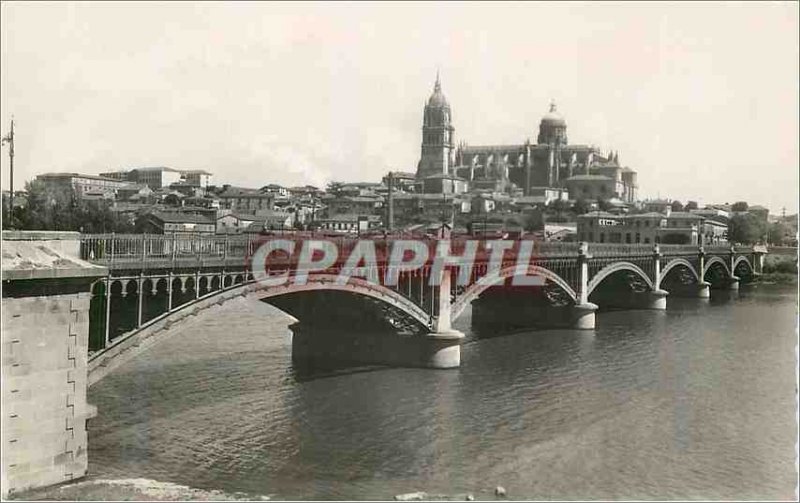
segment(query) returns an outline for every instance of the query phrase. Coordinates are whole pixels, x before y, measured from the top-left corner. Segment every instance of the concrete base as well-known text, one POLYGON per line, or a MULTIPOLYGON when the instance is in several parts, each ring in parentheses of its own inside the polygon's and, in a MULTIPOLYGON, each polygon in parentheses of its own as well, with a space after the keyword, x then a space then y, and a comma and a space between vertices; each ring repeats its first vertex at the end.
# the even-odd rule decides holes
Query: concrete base
POLYGON ((697 291, 696 296, 699 298, 710 298, 710 283, 704 281, 697 284, 697 291))
POLYGON ((666 310, 667 306, 667 299, 666 299, 669 294, 670 293, 664 290, 659 289, 649 292, 649 306, 648 304, 647 309, 666 310))
POLYGON ((595 328, 595 313, 599 307, 595 304, 586 302, 585 304, 577 304, 573 306, 573 328, 591 330, 595 328))
POLYGON ((420 357, 419 366, 439 369, 456 368, 460 366, 460 349, 461 343, 465 336, 462 332, 455 330, 450 330, 446 332, 430 333, 424 339, 420 353, 420 357))
POLYGON ((739 290, 740 278, 738 277, 732 276, 728 285, 728 290, 739 290))
POLYGON ((418 335, 376 331, 353 331, 319 328, 297 323, 289 327, 292 332, 292 360, 304 366, 323 366, 340 362, 352 362, 409 367, 434 368, 438 369, 455 368, 460 367, 460 347, 465 334, 455 330, 418 335))

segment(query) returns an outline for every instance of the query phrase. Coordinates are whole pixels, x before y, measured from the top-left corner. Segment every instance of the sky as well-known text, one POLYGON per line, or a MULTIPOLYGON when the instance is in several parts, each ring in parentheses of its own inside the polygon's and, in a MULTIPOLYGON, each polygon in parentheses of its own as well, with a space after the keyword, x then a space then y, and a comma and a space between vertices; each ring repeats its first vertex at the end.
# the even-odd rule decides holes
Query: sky
MULTIPOLYGON (((0 94, 0 128, 5 135, 13 113, 16 126, 15 187, 45 171, 97 173, 149 165, 211 170, 215 183, 259 187, 269 183, 325 185, 329 181, 377 181, 390 170, 415 172, 420 153, 423 105, 432 91, 437 69, 452 110, 456 139, 474 145, 535 143, 539 121, 553 99, 567 122, 569 142, 619 151, 620 162, 638 171, 641 197, 667 197, 704 203, 746 201, 790 214, 798 209, 799 72, 798 4, 777 2, 443 3, 228 3, 198 2, 86 3, 2 2, 0 94)), ((2 188, 8 188, 8 156, 2 148, 2 188)))

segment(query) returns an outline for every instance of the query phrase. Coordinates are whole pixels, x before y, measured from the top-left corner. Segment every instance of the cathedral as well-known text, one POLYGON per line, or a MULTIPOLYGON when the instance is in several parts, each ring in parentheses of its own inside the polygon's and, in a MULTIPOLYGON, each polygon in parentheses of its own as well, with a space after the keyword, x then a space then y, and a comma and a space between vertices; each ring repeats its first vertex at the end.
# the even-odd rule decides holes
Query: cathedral
POLYGON ((424 108, 421 155, 416 174, 417 180, 422 183, 431 179, 465 180, 471 188, 503 192, 521 190, 524 195, 529 195, 537 188, 567 188, 571 199, 604 200, 617 199, 625 203, 635 202, 637 195, 637 176, 634 170, 620 165, 618 152, 604 154, 595 146, 568 143, 566 120, 558 113, 555 103, 551 103, 549 111, 540 121, 536 144, 529 139, 520 144, 471 146, 465 143, 455 144, 451 108, 443 92, 438 73, 434 89, 424 108))

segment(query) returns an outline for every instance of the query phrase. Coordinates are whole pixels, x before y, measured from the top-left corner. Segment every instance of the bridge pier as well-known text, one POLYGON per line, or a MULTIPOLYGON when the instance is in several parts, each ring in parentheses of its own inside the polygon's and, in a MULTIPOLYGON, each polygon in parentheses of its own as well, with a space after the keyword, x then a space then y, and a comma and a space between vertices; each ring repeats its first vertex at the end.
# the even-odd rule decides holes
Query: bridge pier
POLYGON ((740 278, 736 276, 731 276, 727 288, 728 290, 737 291, 739 290, 740 282, 740 278))
POLYGON ((573 311, 573 318, 572 327, 576 329, 588 330, 592 330, 596 327, 595 314, 598 308, 598 305, 588 302, 579 304, 575 304, 572 309, 573 311))
POLYGON ((649 303, 646 307, 647 309, 662 310, 667 310, 667 297, 670 293, 666 291, 661 289, 657 289, 649 292, 649 303))
POLYGON ((86 474, 88 464, 86 422, 97 410, 86 402, 89 322, 91 286, 94 281, 109 274, 106 268, 93 265, 79 259, 80 234, 76 232, 4 232, 2 312, 3 320, 2 400, 4 416, 2 422, 2 497, 28 489, 47 486, 80 478, 86 474))

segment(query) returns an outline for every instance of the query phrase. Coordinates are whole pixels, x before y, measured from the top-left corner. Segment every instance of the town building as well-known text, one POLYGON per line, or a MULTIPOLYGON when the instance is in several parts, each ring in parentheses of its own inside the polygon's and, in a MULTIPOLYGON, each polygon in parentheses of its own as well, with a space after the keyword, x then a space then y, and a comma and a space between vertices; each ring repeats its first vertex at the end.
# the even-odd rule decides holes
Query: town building
POLYGON ((199 187, 207 187, 211 185, 213 181, 213 174, 204 170, 198 169, 194 169, 190 170, 181 170, 182 174, 182 182, 188 185, 199 187))
POLYGON ((47 190, 58 191, 63 191, 74 190, 78 197, 84 199, 115 199, 117 190, 129 186, 129 182, 121 180, 101 176, 76 173, 46 173, 37 176, 36 180, 42 182, 47 190))
POLYGON ((118 180, 123 180, 147 185, 154 190, 169 187, 174 184, 180 183, 192 187, 207 187, 212 183, 213 175, 207 171, 199 169, 183 170, 163 166, 161 167, 146 167, 101 173, 101 176, 118 180))
POLYGON ((233 210, 239 212, 253 213, 259 210, 270 210, 274 209, 275 194, 267 192, 262 192, 257 189, 252 189, 236 187, 225 185, 222 191, 216 195, 220 202, 221 207, 233 210))
POLYGON ((430 175, 426 177, 422 180, 422 192, 427 193, 440 194, 444 193, 455 194, 462 194, 467 192, 469 188, 468 181, 455 175, 442 173, 430 175))
POLYGON ((281 198, 286 198, 290 197, 290 192, 287 188, 277 184, 270 184, 263 187, 260 191, 276 195, 276 199, 281 198))
POLYGON ((312 225, 314 230, 348 234, 356 234, 366 232, 380 227, 381 223, 380 217, 376 215, 339 214, 332 217, 315 220, 312 225))
POLYGON ((226 211, 216 218, 216 234, 235 234, 242 233, 245 229, 261 219, 253 214, 244 214, 226 211))
POLYGON ((727 242, 727 225, 723 220, 709 219, 690 212, 672 212, 668 210, 664 213, 653 212, 630 215, 618 215, 600 211, 594 211, 577 217, 577 232, 579 241, 606 243, 643 244, 657 243, 670 244, 722 244, 727 242))
POLYGON ((186 234, 215 234, 215 222, 206 216, 187 212, 169 212, 157 211, 140 216, 137 226, 147 233, 158 234, 173 234, 177 235, 186 234))
POLYGON ((342 214, 373 215, 379 215, 383 214, 384 198, 374 193, 369 195, 354 195, 350 196, 329 194, 322 197, 321 201, 326 207, 324 211, 326 218, 332 218, 342 214))

